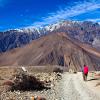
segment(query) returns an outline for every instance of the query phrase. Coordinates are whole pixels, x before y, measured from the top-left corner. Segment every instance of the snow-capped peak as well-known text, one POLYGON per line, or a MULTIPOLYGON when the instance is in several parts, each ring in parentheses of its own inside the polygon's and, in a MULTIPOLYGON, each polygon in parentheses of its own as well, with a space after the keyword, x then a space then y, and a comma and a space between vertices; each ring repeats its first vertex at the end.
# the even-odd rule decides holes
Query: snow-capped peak
POLYGON ((62 27, 66 26, 71 27, 74 23, 78 23, 79 25, 80 21, 67 21, 63 20, 61 21, 60 21, 56 23, 45 26, 41 27, 37 27, 31 26, 20 29, 16 29, 16 31, 21 32, 32 34, 31 33, 37 34, 41 34, 41 31, 43 33, 48 32, 52 32, 62 27))

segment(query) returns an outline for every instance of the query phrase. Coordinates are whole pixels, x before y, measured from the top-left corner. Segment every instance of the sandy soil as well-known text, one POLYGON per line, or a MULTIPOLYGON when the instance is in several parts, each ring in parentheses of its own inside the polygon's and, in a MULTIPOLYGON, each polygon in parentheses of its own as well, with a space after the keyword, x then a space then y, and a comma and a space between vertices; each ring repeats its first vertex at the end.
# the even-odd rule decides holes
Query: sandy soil
MULTIPOLYGON (((63 77, 60 83, 59 84, 59 91, 60 89, 59 95, 59 99, 57 100, 100 100, 100 96, 95 92, 96 90, 96 88, 94 92, 93 90, 93 86, 89 83, 91 82, 86 81, 88 82, 84 82, 82 79, 82 74, 81 73, 75 74, 70 74, 66 73, 62 75, 64 76, 63 77)), ((91 83, 93 83, 92 80, 91 83)))
POLYGON ((97 76, 98 73, 100 73, 100 72, 94 72, 96 73, 89 73, 88 78, 88 82, 87 80, 86 84, 89 88, 90 89, 99 95, 100 95, 100 76, 97 76))
POLYGON ((83 80, 82 73, 79 73, 77 74, 80 80, 84 82, 88 87, 88 88, 96 93, 96 94, 100 95, 100 76, 97 76, 100 72, 91 72, 88 74, 87 81, 85 83, 83 80))

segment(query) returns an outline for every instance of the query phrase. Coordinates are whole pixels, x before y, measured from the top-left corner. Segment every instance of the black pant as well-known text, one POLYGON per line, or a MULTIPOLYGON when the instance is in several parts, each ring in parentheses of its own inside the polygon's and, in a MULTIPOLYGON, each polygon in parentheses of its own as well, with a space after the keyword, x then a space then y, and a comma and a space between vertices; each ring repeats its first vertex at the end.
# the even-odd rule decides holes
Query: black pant
POLYGON ((83 73, 83 80, 86 81, 87 81, 87 77, 88 73, 86 74, 83 73))

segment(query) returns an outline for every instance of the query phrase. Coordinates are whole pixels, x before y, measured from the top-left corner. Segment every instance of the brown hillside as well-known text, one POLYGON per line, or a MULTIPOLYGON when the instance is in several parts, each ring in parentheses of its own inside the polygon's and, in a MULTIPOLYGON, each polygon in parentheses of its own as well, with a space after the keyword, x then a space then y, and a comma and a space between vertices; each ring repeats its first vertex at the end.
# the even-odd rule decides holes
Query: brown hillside
POLYGON ((86 64, 90 67, 91 70, 97 69, 99 68, 97 68, 100 63, 100 52, 97 51, 91 47, 90 47, 87 45, 85 45, 73 39, 73 40, 67 36, 63 33, 53 33, 46 36, 42 37, 39 39, 35 40, 30 44, 21 48, 18 48, 2 54, 0 54, 0 66, 17 65, 24 65, 28 66, 39 65, 49 65, 47 64, 54 65, 58 65, 65 66, 69 69, 70 68, 72 68, 76 70, 80 70, 83 65, 86 64))

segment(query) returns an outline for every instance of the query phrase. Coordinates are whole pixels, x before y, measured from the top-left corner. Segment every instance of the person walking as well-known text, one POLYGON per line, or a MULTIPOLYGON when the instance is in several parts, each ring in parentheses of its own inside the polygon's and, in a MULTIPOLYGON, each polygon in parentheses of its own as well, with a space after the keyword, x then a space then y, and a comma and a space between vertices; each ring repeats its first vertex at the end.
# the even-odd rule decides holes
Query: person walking
POLYGON ((83 75, 83 80, 86 81, 87 81, 88 72, 89 70, 87 65, 84 65, 84 68, 82 69, 83 75))

